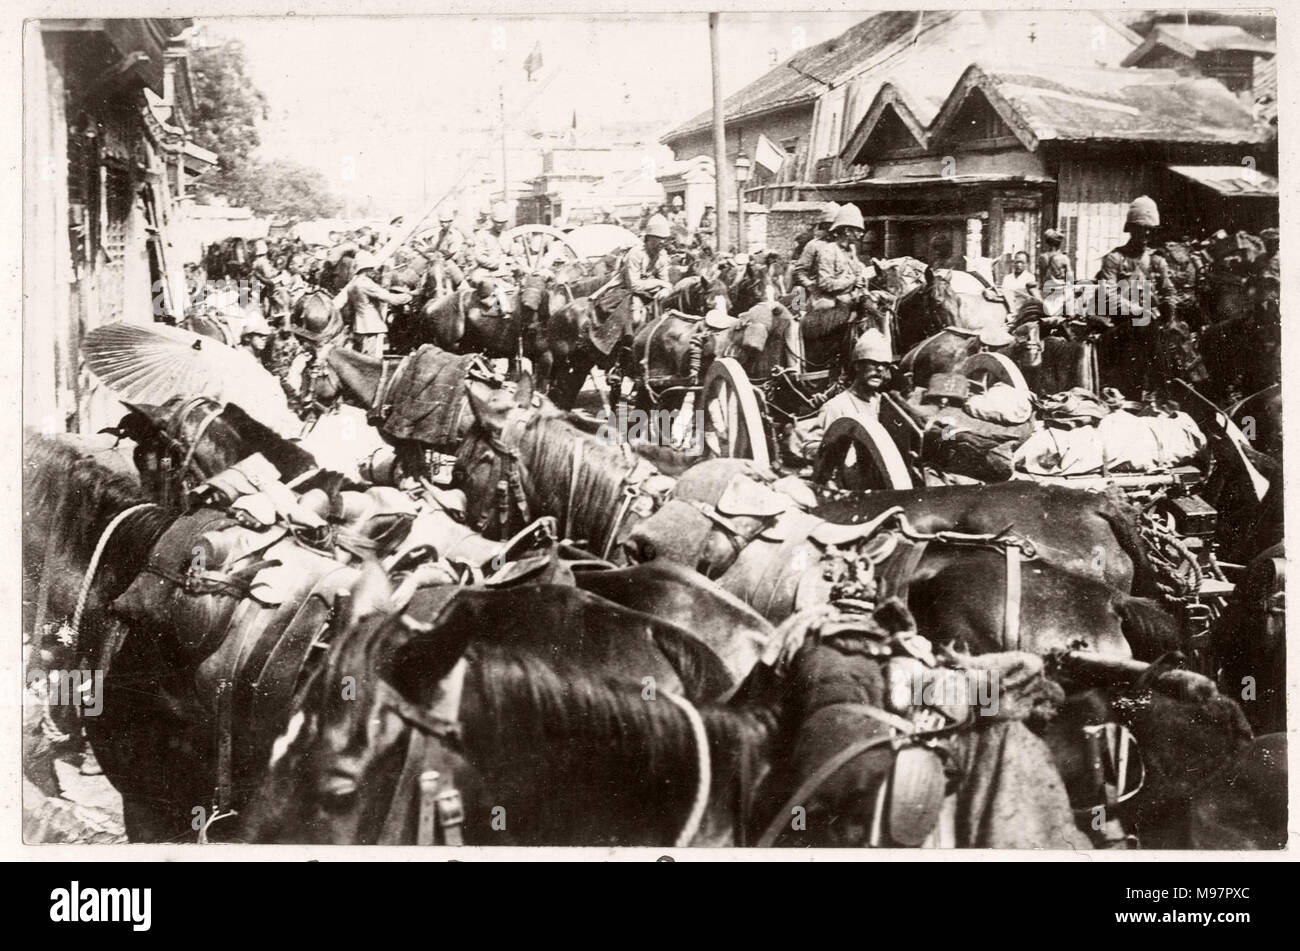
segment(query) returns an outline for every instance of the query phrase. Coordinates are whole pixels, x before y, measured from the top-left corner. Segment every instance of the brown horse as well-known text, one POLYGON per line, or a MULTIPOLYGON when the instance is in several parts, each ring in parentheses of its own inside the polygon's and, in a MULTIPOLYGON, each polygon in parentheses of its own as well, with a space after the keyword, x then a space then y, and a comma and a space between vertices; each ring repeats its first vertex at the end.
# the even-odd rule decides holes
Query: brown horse
POLYGON ((559 521, 562 535, 604 557, 617 550, 628 529, 654 505, 654 494, 671 481, 626 447, 583 432, 569 423, 566 416, 544 400, 536 410, 532 405, 533 395, 526 376, 515 394, 470 386, 469 399, 476 423, 457 452, 454 483, 467 493, 467 522, 489 538, 508 538, 539 516, 550 515, 559 521))
MULTIPOLYGON (((822 591, 828 544, 850 548, 864 541, 847 529, 820 529, 825 514, 835 521, 868 523, 897 505, 918 522, 905 535, 918 538, 947 530, 984 539, 931 540, 908 562, 883 563, 876 572, 909 593, 923 634, 938 643, 963 642, 978 653, 1014 648, 1040 652, 1081 640, 1102 652, 1150 657, 1178 646, 1177 625, 1152 602, 1126 595, 1105 582, 1108 575, 1121 582, 1132 578, 1133 562, 1123 544, 1138 553, 1141 539, 1118 517, 1113 524, 1088 494, 1025 483, 869 494, 860 503, 838 503, 835 509, 776 516, 784 508, 778 495, 762 485, 763 475, 743 460, 710 460, 692 468, 679 479, 668 502, 632 530, 625 546, 635 562, 665 558, 698 569, 776 623, 795 611, 811 591, 822 591), (1000 538, 1013 528, 1019 539, 1014 574, 1000 538), (1041 512, 1026 525, 1025 511, 1041 512), (986 499, 981 490, 998 490, 986 499)), ((915 549, 901 544, 892 557, 902 559, 915 549)))
POLYGON ((410 766, 436 767, 463 805, 463 843, 473 845, 611 845, 734 844, 750 782, 760 778, 774 724, 771 714, 706 706, 722 686, 715 662, 686 632, 566 588, 524 586, 490 598, 488 591, 421 589, 403 612, 359 619, 333 647, 327 664, 305 685, 264 784, 243 822, 242 836, 252 841, 397 844, 429 841, 417 829, 420 795, 410 766), (344 675, 356 681, 355 700, 339 704, 336 686, 344 675))
POLYGON ((1166 660, 1154 664, 1078 662, 1077 655, 1065 655, 1055 675, 1072 695, 1043 734, 1053 751, 1081 824, 1107 839, 1106 824, 1119 824, 1141 848, 1228 849, 1282 848, 1286 841, 1286 758, 1284 733, 1255 738, 1237 702, 1216 690, 1212 681, 1191 672, 1172 669, 1166 660), (1136 749, 1108 743, 1108 732, 1123 726, 1136 741, 1136 749))
POLYGON ((905 292, 897 302, 897 334, 895 338, 895 350, 899 353, 906 353, 928 338, 949 326, 974 331, 1004 327, 1010 312, 1007 302, 998 291, 971 272, 925 268, 926 282, 905 292))
MULTIPOLYGON (((575 641, 572 632, 539 624, 524 632, 483 622, 479 611, 452 607, 431 625, 372 618, 335 643, 328 667, 303 689, 288 731, 277 743, 268 779, 247 813, 242 834, 251 841, 403 844, 590 845, 728 846, 754 844, 758 828, 768 827, 758 844, 772 844, 788 824, 799 831, 780 840, 783 845, 920 845, 930 837, 916 808, 943 799, 946 784, 940 768, 924 774, 910 766, 911 785, 882 798, 898 744, 878 717, 887 717, 883 665, 864 648, 869 637, 805 638, 793 647, 786 678, 774 679, 766 669, 752 699, 737 709, 676 697, 659 683, 648 687, 639 667, 600 651, 597 636, 575 641), (457 804, 421 831, 416 817, 434 803, 415 786, 416 768, 439 770, 442 794, 457 804), (356 702, 340 703, 333 684, 356 670, 356 702), (806 825, 777 810, 794 792, 806 825), (562 798, 538 796, 547 788, 569 790, 562 798), (591 669, 602 662, 610 668, 598 682, 591 669), (784 756, 785 736, 795 739, 792 756, 784 756), (884 800, 890 816, 872 823, 884 800)), ((1020 723, 979 721, 947 743, 961 777, 955 782, 955 839, 964 846, 1060 846, 1085 843, 1073 833, 1068 805, 1045 750, 1020 723)), ((906 743, 909 764, 934 754, 906 743)))

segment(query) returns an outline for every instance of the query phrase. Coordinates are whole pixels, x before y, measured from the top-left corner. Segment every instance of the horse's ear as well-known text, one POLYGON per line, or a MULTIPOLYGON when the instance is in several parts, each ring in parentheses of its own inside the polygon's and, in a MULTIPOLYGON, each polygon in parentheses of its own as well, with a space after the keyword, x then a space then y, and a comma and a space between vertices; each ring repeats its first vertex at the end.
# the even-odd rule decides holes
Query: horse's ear
POLYGON ((490 417, 490 412, 485 398, 478 393, 478 388, 472 380, 466 380, 464 385, 466 390, 468 403, 478 425, 485 426, 490 417))
POLYGON ((531 407, 534 393, 534 382, 531 373, 523 372, 518 380, 515 395, 515 405, 520 408, 527 409, 531 407))
POLYGON ((364 561, 360 576, 352 588, 350 594, 348 625, 347 629, 360 620, 374 613, 390 613, 393 590, 390 580, 377 560, 368 556, 364 561))
POLYGON ((154 404, 136 403, 121 401, 123 405, 127 407, 130 412, 123 421, 124 425, 129 426, 133 423, 143 423, 155 430, 160 430, 165 426, 167 419, 167 413, 160 407, 154 404))

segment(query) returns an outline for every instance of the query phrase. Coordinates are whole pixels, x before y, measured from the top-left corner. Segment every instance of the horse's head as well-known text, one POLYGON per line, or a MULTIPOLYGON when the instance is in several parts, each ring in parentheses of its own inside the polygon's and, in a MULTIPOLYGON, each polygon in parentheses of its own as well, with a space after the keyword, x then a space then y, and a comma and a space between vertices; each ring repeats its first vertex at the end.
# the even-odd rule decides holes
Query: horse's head
POLYGON ((275 466, 285 480, 315 468, 315 460, 310 454, 251 417, 235 403, 223 404, 205 397, 187 399, 176 397, 161 406, 146 404, 127 404, 130 411, 121 421, 115 432, 136 442, 134 458, 144 486, 156 496, 169 469, 183 485, 190 486, 221 472, 253 454, 261 453, 275 466))
POLYGON ((466 521, 488 537, 500 540, 509 537, 529 524, 526 477, 519 464, 518 447, 507 444, 505 430, 515 422, 523 424, 532 412, 532 378, 525 374, 514 392, 474 380, 467 380, 465 385, 474 423, 458 451, 454 471, 453 484, 464 491, 467 499, 466 521))
POLYGON ((398 789, 405 760, 417 742, 438 745, 442 756, 415 761, 423 769, 433 761, 443 770, 455 740, 451 726, 460 706, 458 690, 442 723, 435 693, 462 655, 473 627, 464 624, 438 638, 424 638, 419 652, 401 653, 427 625, 412 620, 393 599, 395 593, 382 569, 372 561, 365 567, 344 603, 336 604, 329 659, 300 689, 285 731, 273 744, 266 776, 244 813, 240 836, 250 841, 326 844, 376 844, 384 837, 385 825, 395 825, 395 841, 410 841, 415 811, 402 795, 418 796, 423 774, 411 776, 411 790, 398 789), (412 693, 405 695, 394 683, 401 681, 412 693))

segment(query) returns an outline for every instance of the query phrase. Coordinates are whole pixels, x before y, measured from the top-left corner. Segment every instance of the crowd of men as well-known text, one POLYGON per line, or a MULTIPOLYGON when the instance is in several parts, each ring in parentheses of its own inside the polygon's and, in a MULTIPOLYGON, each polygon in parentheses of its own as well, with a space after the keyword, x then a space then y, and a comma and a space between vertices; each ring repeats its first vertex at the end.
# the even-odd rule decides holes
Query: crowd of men
MULTIPOLYGON (((1239 254, 1241 237, 1221 231, 1200 241, 1154 241, 1161 219, 1153 199, 1142 195, 1129 205, 1125 227, 1129 239, 1105 255, 1093 281, 1116 299, 1117 314, 1161 320, 1185 319, 1204 273, 1240 270, 1253 299, 1277 301, 1280 276, 1277 228, 1264 230, 1257 253, 1239 254)), ((392 268, 380 273, 375 255, 385 237, 370 227, 347 234, 331 234, 332 247, 296 248, 271 257, 266 242, 257 242, 250 274, 271 324, 284 327, 286 314, 274 311, 275 289, 283 289, 279 307, 290 306, 313 285, 334 293, 347 289, 344 315, 354 348, 379 357, 384 351, 388 307, 410 303, 411 288, 393 285, 392 268)), ((788 290, 802 289, 804 333, 818 334, 818 325, 839 326, 845 313, 856 313, 878 288, 877 234, 867 228, 857 205, 829 203, 791 248, 788 290)), ((620 256, 608 286, 624 289, 631 309, 629 326, 640 327, 650 309, 673 290, 669 269, 674 260, 714 260, 724 280, 732 283, 748 264, 749 255, 714 255, 710 220, 689 230, 679 196, 643 215, 642 240, 620 256)), ((449 206, 439 210, 437 225, 408 241, 409 252, 437 265, 433 273, 438 292, 463 291, 474 305, 489 307, 499 285, 517 281, 523 267, 505 234, 510 210, 502 203, 480 212, 475 230, 466 235, 449 206)), ((1070 296, 1075 280, 1063 233, 1050 227, 1043 233, 1035 262, 1021 249, 993 263, 993 279, 1015 315, 1027 300, 1048 301, 1070 296)), ((806 449, 815 450, 818 433, 841 415, 876 416, 879 392, 891 378, 895 359, 887 338, 873 327, 859 335, 844 388, 834 390, 804 440, 806 449)), ((951 237, 941 231, 929 241, 929 267, 968 270, 968 259, 954 252, 951 237)), ((273 328, 260 323, 249 328, 255 336, 274 333, 273 328)), ((770 264, 781 256, 763 252, 770 264)))

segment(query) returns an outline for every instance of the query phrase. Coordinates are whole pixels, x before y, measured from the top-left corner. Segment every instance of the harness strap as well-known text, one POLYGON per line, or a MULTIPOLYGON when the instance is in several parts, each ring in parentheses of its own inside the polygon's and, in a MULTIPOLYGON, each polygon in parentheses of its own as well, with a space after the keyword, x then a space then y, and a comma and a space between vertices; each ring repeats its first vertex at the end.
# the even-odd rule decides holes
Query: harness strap
POLYGON ((127 517, 140 510, 157 507, 155 503, 147 502, 132 506, 119 513, 112 519, 99 538, 86 571, 74 610, 71 626, 71 649, 75 652, 78 648, 80 623, 88 600, 92 584, 105 549, 113 534, 127 517))
POLYGON ((688 847, 698 833, 709 798, 711 782, 711 765, 707 731, 698 710, 687 700, 667 691, 664 696, 684 713, 691 727, 697 754, 697 785, 690 812, 674 843, 676 848, 688 847))
POLYGON ((572 467, 568 497, 565 511, 562 537, 567 538, 571 536, 573 525, 573 509, 576 498, 583 455, 584 443, 581 438, 573 438, 572 467))
POLYGON ((629 485, 626 489, 620 502, 600 554, 601 559, 608 561, 619 532, 636 495, 636 487, 629 485))
MULTIPOLYGON (((209 412, 202 420, 191 438, 190 443, 180 467, 181 477, 184 478, 184 474, 189 471, 193 463, 195 453, 207 429, 224 411, 224 406, 218 405, 209 412)), ((200 479, 206 478, 206 474, 196 468, 195 473, 200 479)))
POLYGON ((843 748, 823 762, 814 772, 805 779, 777 812, 756 843, 757 848, 771 848, 784 829, 789 813, 793 807, 803 802, 828 779, 847 763, 871 750, 894 743, 896 737, 891 735, 856 741, 843 748))
POLYGON ((1021 599, 1022 591, 1021 568, 1021 550, 1018 545, 1008 544, 1005 549, 1006 581, 1003 646, 1008 650, 1021 650, 1021 599))

